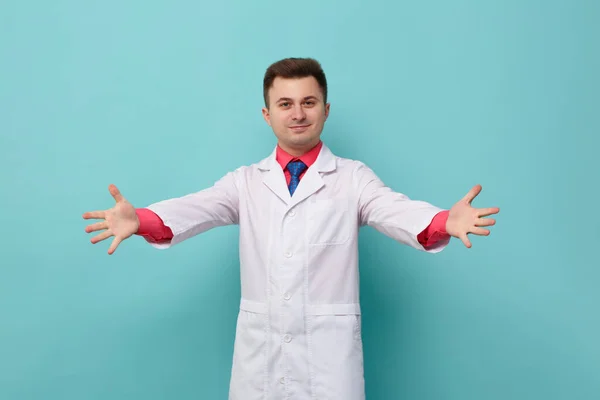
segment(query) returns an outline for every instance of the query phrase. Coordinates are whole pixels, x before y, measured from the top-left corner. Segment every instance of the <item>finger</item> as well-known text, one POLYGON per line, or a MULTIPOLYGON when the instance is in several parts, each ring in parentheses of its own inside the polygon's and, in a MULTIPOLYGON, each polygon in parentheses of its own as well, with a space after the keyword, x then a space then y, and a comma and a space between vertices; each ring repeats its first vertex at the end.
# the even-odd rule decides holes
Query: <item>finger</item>
POLYGON ((124 200, 124 199, 118 188, 113 184, 112 184, 110 185, 109 186, 109 191, 112 196, 115 200, 115 201, 120 202, 124 200))
POLYGON ((467 248, 471 248, 472 246, 472 245, 467 235, 468 234, 464 234, 460 236, 460 239, 467 248))
POLYGON ((90 212, 85 212, 83 215, 83 219, 105 219, 105 211, 94 211, 90 212))
POLYGON ((489 208, 483 208, 477 209, 477 216, 480 217, 487 216, 499 213, 499 211, 500 211, 498 207, 493 207, 489 208))
POLYGON ((109 230, 106 231, 101 233, 91 239, 91 242, 94 244, 106 239, 109 237, 113 235, 113 233, 109 230))
POLYGON ((473 228, 470 230, 470 234, 471 233, 482 236, 487 236, 491 233, 490 232, 488 229, 480 228, 473 228))
POLYGON ((111 245, 108 250, 108 254, 111 255, 115 252, 116 249, 122 241, 123 240, 119 237, 115 237, 111 244, 111 245))
POLYGON ((105 221, 101 221, 103 222, 98 222, 87 226, 84 230, 88 233, 100 230, 107 229, 108 229, 108 223, 105 221))
POLYGON ((482 188, 482 186, 478 184, 477 184, 464 196, 463 200, 470 204, 477 195, 481 192, 482 188))
POLYGON ((496 221, 495 219, 487 218, 478 218, 475 224, 475 226, 490 226, 495 225, 496 221))

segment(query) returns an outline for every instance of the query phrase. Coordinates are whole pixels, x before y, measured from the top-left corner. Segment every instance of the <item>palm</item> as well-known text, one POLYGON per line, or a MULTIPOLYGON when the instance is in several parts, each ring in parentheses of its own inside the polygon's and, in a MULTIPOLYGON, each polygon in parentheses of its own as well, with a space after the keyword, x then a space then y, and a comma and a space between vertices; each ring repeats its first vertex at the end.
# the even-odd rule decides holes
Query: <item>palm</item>
POLYGON ((102 221, 87 226, 85 230, 87 233, 101 230, 105 230, 91 239, 91 243, 95 244, 112 236, 115 236, 108 251, 109 254, 113 254, 116 249, 121 242, 136 233, 139 227, 139 221, 135 209, 132 204, 125 199, 114 185, 109 185, 109 191, 116 202, 115 206, 107 210, 99 211, 87 212, 83 214, 83 219, 101 219, 102 221))
POLYGON ((468 249, 472 246, 468 237, 469 233, 484 236, 490 235, 490 230, 481 227, 494 225, 496 221, 490 218, 482 218, 490 215, 499 213, 499 207, 485 208, 473 208, 471 204, 475 197, 480 193, 482 189, 481 185, 476 185, 458 202, 450 209, 446 226, 446 231, 452 236, 460 239, 468 249))
POLYGON ((124 201, 116 203, 114 207, 106 211, 106 220, 108 227, 114 235, 126 238, 134 234, 137 229, 137 217, 135 211, 135 209, 128 201, 124 200, 124 201))

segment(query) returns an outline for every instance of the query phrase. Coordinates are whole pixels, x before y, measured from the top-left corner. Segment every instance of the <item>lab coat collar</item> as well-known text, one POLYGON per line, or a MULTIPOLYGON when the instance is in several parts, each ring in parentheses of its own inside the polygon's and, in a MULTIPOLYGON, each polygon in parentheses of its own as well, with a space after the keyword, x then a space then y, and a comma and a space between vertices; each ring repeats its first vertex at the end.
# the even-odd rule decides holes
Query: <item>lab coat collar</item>
POLYGON ((314 164, 308 168, 300 182, 293 196, 290 195, 283 170, 276 160, 276 147, 269 156, 258 163, 258 168, 264 171, 268 171, 263 176, 263 183, 275 194, 291 208, 317 191, 324 185, 320 172, 333 172, 336 168, 336 157, 324 143, 314 164))

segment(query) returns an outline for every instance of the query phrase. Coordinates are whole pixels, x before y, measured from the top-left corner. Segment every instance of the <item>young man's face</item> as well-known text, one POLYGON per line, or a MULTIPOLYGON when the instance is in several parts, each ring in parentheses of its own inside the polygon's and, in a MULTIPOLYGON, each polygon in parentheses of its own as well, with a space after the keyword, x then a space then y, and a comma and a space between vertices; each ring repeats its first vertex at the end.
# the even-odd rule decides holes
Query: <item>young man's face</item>
POLYGON ((324 103, 323 94, 316 79, 312 76, 304 78, 285 79, 280 77, 276 77, 268 94, 269 108, 263 108, 263 115, 266 121, 272 128, 282 149, 295 156, 301 155, 318 144, 324 124, 329 114, 330 105, 324 103))

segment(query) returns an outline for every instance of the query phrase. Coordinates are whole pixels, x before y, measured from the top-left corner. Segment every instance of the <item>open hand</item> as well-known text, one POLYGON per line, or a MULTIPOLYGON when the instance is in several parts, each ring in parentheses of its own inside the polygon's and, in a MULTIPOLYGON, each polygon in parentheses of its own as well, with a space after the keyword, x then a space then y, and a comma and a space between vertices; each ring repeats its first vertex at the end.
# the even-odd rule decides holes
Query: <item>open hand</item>
POLYGON ((115 236, 108 250, 109 255, 113 254, 116 249, 121 242, 136 233, 139 227, 139 221, 135 209, 132 204, 125 199, 115 185, 110 184, 109 191, 116 202, 115 206, 107 210, 87 212, 83 214, 83 219, 102 219, 102 221, 89 225, 84 229, 88 233, 101 230, 106 230, 91 239, 91 243, 95 244, 112 236, 115 236))
POLYGON ((481 185, 476 185, 458 202, 450 209, 446 225, 446 231, 452 236, 460 239, 467 248, 471 248, 472 246, 467 234, 474 234, 482 236, 486 236, 490 234, 489 230, 481 227, 494 225, 496 221, 491 218, 482 218, 490 215, 499 213, 499 207, 485 208, 472 208, 471 203, 476 196, 480 193, 482 189, 481 185))

